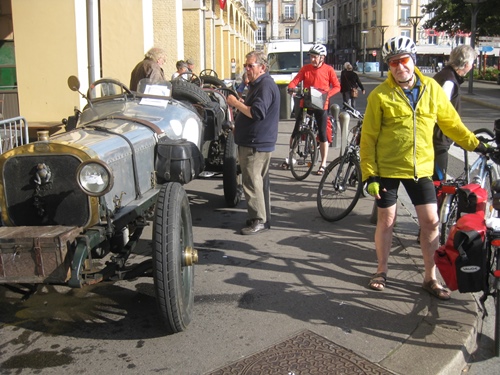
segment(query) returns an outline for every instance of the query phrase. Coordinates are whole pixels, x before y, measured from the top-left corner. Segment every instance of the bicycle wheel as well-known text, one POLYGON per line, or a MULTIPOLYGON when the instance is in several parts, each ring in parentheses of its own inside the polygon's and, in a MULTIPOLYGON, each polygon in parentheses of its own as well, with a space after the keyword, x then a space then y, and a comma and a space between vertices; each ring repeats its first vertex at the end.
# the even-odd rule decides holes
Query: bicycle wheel
POLYGON ((495 307, 495 331, 494 335, 495 341, 495 356, 500 356, 500 293, 499 278, 495 276, 500 272, 500 258, 499 253, 500 249, 495 248, 491 251, 494 251, 493 270, 493 285, 494 289, 492 293, 493 295, 495 307))
POLYGON ((486 169, 484 178, 482 186, 487 192, 487 198, 485 212, 485 219, 492 217, 496 217, 498 212, 494 209, 492 205, 493 199, 493 192, 491 187, 493 182, 499 178, 497 173, 496 166, 488 165, 486 169))
POLYGON ((337 221, 343 218, 349 214, 355 206, 360 197, 363 186, 361 179, 361 169, 358 160, 349 153, 344 157, 339 157, 333 161, 327 166, 318 188, 317 197, 317 206, 320 213, 323 218, 328 221, 337 221))
POLYGON ((449 194, 443 202, 443 206, 449 203, 448 213, 444 212, 442 206, 440 214, 440 220, 444 221, 440 223, 440 227, 439 244, 443 245, 446 243, 451 227, 456 224, 457 219, 457 212, 458 206, 457 197, 454 193, 453 195, 449 194), (448 203, 448 199, 450 200, 448 203))
POLYGON ((294 178, 300 181, 306 178, 311 172, 315 164, 317 151, 316 142, 313 132, 307 129, 303 129, 295 137, 292 144, 292 148, 289 155, 289 163, 292 174, 294 178))

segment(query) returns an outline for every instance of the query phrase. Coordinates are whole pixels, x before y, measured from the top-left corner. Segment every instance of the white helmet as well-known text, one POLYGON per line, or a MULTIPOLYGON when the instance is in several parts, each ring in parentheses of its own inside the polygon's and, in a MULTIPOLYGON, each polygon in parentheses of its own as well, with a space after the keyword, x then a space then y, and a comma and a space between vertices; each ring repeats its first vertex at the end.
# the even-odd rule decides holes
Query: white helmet
POLYGON ((412 39, 408 37, 404 36, 397 36, 388 40, 384 45, 382 51, 382 55, 384 60, 386 61, 392 57, 397 55, 404 54, 410 54, 415 61, 415 56, 417 52, 416 46, 412 39))
POLYGON ((327 52, 326 48, 324 45, 320 44, 315 44, 309 51, 308 53, 311 54, 323 56, 326 56, 327 52))

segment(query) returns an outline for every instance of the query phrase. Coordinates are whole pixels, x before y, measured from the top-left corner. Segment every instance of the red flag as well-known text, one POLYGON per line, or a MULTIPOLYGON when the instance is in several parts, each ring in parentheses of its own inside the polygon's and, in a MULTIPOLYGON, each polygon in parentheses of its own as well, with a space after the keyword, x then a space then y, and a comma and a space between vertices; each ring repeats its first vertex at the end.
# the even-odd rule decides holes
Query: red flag
POLYGON ((219 0, 219 4, 221 9, 224 9, 226 4, 226 0, 219 0))

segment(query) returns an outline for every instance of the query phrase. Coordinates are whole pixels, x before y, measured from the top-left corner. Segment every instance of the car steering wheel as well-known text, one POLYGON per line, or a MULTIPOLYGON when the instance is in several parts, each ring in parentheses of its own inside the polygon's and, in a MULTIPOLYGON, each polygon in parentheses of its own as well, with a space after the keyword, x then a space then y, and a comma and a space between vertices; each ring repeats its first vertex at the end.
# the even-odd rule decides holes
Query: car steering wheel
POLYGON ((191 72, 185 72, 174 78, 177 80, 183 80, 197 85, 201 87, 203 83, 201 79, 195 74, 191 72))
POLYGON ((199 75, 202 76, 206 75, 208 76, 212 76, 218 78, 218 75, 214 70, 210 69, 206 69, 202 71, 201 71, 199 75))
MULTIPOLYGON (((96 99, 91 94, 96 87, 100 85, 111 84, 117 86, 121 88, 122 92, 125 92, 126 94, 133 95, 133 94, 130 89, 121 82, 117 80, 108 78, 104 78, 96 81, 91 84, 89 88, 87 93, 87 97, 90 99, 96 99)), ((118 95, 116 94, 109 94, 112 95, 118 95)), ((103 96, 107 96, 109 95, 105 95, 103 96)))

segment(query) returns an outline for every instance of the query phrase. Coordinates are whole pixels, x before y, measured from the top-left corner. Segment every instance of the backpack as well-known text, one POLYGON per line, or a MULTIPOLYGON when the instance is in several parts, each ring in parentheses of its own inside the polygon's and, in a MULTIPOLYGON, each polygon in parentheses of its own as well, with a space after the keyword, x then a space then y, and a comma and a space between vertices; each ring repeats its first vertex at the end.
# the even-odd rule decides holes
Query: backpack
POLYGON ((485 246, 485 242, 486 226, 483 212, 479 212, 468 214, 460 217, 455 225, 451 228, 446 243, 437 250, 434 255, 435 262, 447 286, 451 290, 457 290, 462 293, 471 292, 476 292, 484 290, 486 286, 487 262, 487 252, 485 246))

